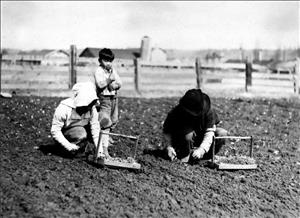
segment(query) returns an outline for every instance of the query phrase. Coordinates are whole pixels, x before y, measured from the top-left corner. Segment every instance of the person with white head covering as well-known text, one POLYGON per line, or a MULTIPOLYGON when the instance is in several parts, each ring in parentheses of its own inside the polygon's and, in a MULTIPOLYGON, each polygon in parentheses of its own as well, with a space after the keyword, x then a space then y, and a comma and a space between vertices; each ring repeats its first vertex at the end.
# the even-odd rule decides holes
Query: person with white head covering
MULTIPOLYGON (((87 143, 81 143, 88 141, 92 142, 96 147, 98 143, 99 136, 100 126, 98 118, 98 113, 95 106, 98 98, 96 92, 96 88, 94 84, 90 82, 84 82, 75 84, 72 89, 73 93, 73 97, 68 98, 60 102, 60 103, 56 109, 53 117, 51 129, 51 134, 53 139, 66 150, 70 152, 78 151, 81 147, 87 143)), ((103 149, 104 148, 100 147, 100 153, 103 153, 103 149)))

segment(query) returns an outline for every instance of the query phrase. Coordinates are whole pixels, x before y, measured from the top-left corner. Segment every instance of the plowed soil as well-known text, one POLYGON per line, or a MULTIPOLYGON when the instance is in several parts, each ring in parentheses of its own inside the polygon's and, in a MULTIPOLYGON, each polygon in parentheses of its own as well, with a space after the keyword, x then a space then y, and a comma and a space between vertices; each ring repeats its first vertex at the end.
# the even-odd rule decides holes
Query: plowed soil
MULTIPOLYGON (((135 160, 141 164, 141 170, 137 171, 105 168, 95 166, 87 161, 82 155, 72 158, 63 157, 57 154, 47 154, 36 148, 51 142, 50 129, 53 113, 61 98, 15 96, 11 99, 0 99, 0 216, 5 217, 299 217, 300 175, 299 143, 300 139, 300 104, 298 99, 251 99, 229 98, 212 98, 212 102, 222 121, 221 126, 226 129, 233 135, 254 137, 254 156, 258 165, 257 170, 222 171, 208 167, 204 162, 192 165, 169 161, 143 152, 144 148, 158 144, 161 136, 162 124, 169 110, 178 102, 178 98, 160 98, 156 99, 120 98, 119 104, 120 114, 120 121, 114 132, 127 135, 140 136, 135 160)), ((124 156, 130 156, 133 148, 117 138, 111 155, 124 152, 124 156)))

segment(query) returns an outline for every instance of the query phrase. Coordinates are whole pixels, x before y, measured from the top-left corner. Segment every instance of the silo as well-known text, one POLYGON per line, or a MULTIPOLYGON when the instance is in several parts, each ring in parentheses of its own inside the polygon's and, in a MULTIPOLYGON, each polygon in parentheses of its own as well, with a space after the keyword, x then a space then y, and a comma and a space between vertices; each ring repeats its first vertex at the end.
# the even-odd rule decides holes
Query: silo
POLYGON ((245 52, 243 48, 241 46, 239 50, 240 50, 240 61, 243 61, 241 62, 245 61, 245 52))
POLYGON ((151 46, 150 45, 151 42, 150 37, 146 36, 145 35, 142 39, 141 44, 141 52, 140 50, 141 58, 142 60, 149 61, 150 59, 151 46))
POLYGON ((254 49, 254 61, 261 61, 262 59, 262 50, 260 49, 254 49))

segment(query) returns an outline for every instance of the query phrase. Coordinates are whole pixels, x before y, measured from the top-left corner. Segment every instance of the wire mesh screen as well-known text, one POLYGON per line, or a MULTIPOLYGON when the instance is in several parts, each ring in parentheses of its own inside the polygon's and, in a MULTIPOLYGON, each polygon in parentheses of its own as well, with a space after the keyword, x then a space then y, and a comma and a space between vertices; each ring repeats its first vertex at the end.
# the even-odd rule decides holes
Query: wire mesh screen
POLYGON ((223 144, 217 155, 220 156, 230 157, 233 156, 250 156, 250 148, 251 140, 249 139, 243 139, 228 138, 224 139, 216 139, 215 144, 216 142, 216 148, 218 144, 223 144))
POLYGON ((116 158, 126 159, 129 157, 135 158, 136 152, 136 148, 138 141, 138 139, 136 139, 125 137, 118 136, 114 135, 110 135, 110 142, 113 140, 113 143, 110 143, 109 147, 108 146, 108 151, 111 157, 116 158))

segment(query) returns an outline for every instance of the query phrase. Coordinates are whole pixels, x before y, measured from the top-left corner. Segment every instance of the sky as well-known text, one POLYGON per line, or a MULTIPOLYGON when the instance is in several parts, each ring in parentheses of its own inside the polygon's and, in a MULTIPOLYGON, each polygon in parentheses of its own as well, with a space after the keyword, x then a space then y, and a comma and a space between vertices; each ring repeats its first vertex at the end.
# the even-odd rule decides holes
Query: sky
POLYGON ((136 48, 140 47, 143 36, 149 36, 151 40, 151 45, 166 49, 184 49, 193 50, 202 49, 259 48, 266 49, 289 48, 299 48, 300 10, 299 1, 1 1, 1 48, 10 48, 26 50, 37 49, 68 49, 72 43, 78 48, 92 47, 129 48, 136 48))

